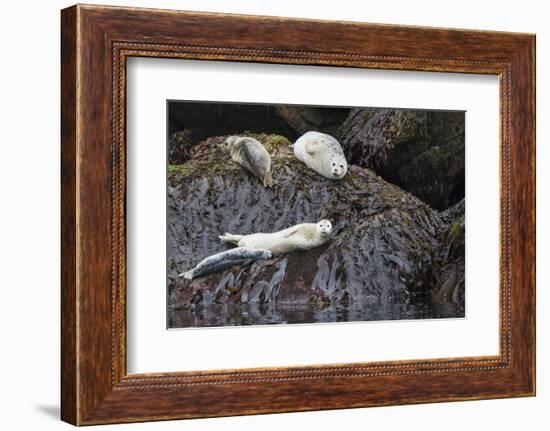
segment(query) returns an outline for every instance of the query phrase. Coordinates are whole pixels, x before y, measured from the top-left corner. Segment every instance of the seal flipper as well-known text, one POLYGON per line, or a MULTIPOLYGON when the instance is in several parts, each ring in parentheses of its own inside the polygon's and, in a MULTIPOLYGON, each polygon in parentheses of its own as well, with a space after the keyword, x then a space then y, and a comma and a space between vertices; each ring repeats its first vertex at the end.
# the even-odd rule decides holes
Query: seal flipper
POLYGON ((227 232, 223 235, 219 236, 219 237, 222 241, 238 245, 239 241, 242 239, 243 235, 234 235, 230 233, 227 232))
POLYGON ((293 235, 297 233, 298 232, 298 228, 296 228, 284 235, 284 238, 288 238, 293 235))
POLYGON ((263 183, 264 187, 268 187, 272 188, 274 184, 272 177, 271 171, 267 171, 263 179, 263 183))
POLYGON ((193 270, 190 270, 183 273, 179 274, 179 277, 182 277, 187 280, 192 280, 193 278, 193 270))
POLYGON ((305 143, 305 149, 308 154, 312 155, 317 151, 318 147, 317 143, 309 141, 305 143))

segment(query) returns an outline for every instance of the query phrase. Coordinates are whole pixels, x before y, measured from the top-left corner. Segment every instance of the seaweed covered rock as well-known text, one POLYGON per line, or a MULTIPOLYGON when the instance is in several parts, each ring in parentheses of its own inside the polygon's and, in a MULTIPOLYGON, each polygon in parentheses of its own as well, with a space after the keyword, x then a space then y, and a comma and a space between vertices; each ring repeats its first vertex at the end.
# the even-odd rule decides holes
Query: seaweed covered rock
POLYGON ((168 164, 183 164, 190 158, 193 147, 201 141, 205 137, 201 131, 195 130, 184 129, 170 135, 168 141, 168 164))
POLYGON ((186 102, 170 101, 168 106, 169 116, 169 134, 184 130, 193 130, 200 131, 205 136, 237 134, 244 130, 250 130, 258 133, 262 132, 283 135, 295 140, 298 137, 294 128, 276 112, 276 106, 270 105, 241 104, 231 103, 186 102))
POLYGON ((334 181, 323 178, 292 157, 277 155, 272 157, 272 172, 276 186, 272 189, 264 188, 249 174, 223 156, 207 157, 205 151, 184 164, 170 167, 168 193, 168 261, 169 307, 175 319, 184 312, 193 314, 209 307, 222 307, 230 325, 232 309, 241 319, 263 307, 268 316, 274 304, 302 305, 315 304, 318 311, 329 310, 336 304, 346 304, 349 311, 356 304, 368 303, 382 306, 393 303, 408 304, 414 294, 430 294, 437 283, 443 256, 441 235, 449 225, 441 215, 410 194, 386 182, 369 169, 352 165, 343 181, 334 181), (277 231, 298 223, 315 222, 323 218, 331 220, 334 229, 330 242, 315 250, 292 253, 188 281, 178 277, 179 273, 191 268, 207 256, 229 249, 217 236, 227 232, 242 234, 277 231), (243 314, 243 307, 250 311, 243 314))
POLYGON ((441 269, 437 277, 437 282, 433 294, 434 301, 441 303, 445 303, 452 302, 456 304, 464 304, 465 294, 465 199, 442 213, 442 217, 448 224, 443 234, 442 255, 443 260, 441 269))
POLYGON ((338 136, 349 162, 373 169, 385 179, 412 193, 435 209, 442 210, 460 201, 464 196, 464 159, 465 155, 464 112, 423 111, 388 109, 357 108, 352 110, 338 131, 338 136))
POLYGON ((283 119, 295 130, 299 136, 309 131, 317 131, 333 135, 335 135, 339 127, 349 114, 350 108, 333 108, 329 110, 310 106, 301 106, 281 105, 275 107, 275 111, 279 117, 283 119))

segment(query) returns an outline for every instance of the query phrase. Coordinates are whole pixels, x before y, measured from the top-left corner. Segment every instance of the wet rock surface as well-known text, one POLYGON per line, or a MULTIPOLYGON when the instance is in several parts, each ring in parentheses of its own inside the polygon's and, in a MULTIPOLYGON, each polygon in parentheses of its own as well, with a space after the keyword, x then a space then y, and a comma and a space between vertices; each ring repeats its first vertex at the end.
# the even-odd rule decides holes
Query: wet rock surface
POLYGON ((439 213, 411 194, 385 181, 370 169, 352 164, 344 180, 333 181, 321 177, 291 156, 287 139, 278 135, 254 134, 272 154, 273 189, 263 188, 257 180, 219 151, 218 146, 225 136, 208 138, 192 148, 185 163, 169 166, 167 218, 169 323, 171 327, 332 321, 340 321, 462 316, 464 308, 463 287, 464 264, 460 260, 460 237, 463 245, 464 216, 458 207, 439 213), (334 228, 331 242, 313 251, 292 253, 188 281, 177 276, 206 257, 231 248, 217 237, 225 232, 244 234, 259 232, 274 232, 298 223, 315 222, 324 218, 331 220, 334 228))
POLYGON ((443 210, 455 204, 464 198, 464 165, 465 147, 464 112, 424 111, 369 108, 357 108, 352 110, 337 132, 337 136, 350 162, 357 165, 373 169, 386 180, 412 193, 435 209, 443 210))
POLYGON ((292 140, 296 139, 298 135, 294 128, 289 124, 287 120, 281 117, 276 110, 276 106, 272 105, 237 104, 230 103, 186 102, 170 101, 168 107, 169 111, 168 126, 170 136, 177 132, 184 130, 192 130, 202 135, 201 140, 209 136, 237 134, 245 130, 249 130, 256 133, 262 133, 279 134, 287 137, 292 140))
POLYGON ((297 106, 281 105, 275 107, 275 111, 279 117, 285 120, 295 131, 299 137, 309 131, 316 131, 332 135, 336 134, 340 126, 349 114, 350 108, 334 108, 328 111, 326 109, 308 106, 297 106))
POLYGON ((195 145, 204 139, 205 137, 203 132, 199 130, 184 129, 174 133, 169 136, 168 145, 168 163, 172 165, 184 164, 191 157, 191 152, 195 145))
POLYGON ((443 255, 443 262, 437 278, 437 282, 433 292, 433 300, 438 303, 450 303, 463 304, 465 300, 465 200, 463 199, 457 204, 442 213, 444 220, 448 223, 442 239, 443 255))

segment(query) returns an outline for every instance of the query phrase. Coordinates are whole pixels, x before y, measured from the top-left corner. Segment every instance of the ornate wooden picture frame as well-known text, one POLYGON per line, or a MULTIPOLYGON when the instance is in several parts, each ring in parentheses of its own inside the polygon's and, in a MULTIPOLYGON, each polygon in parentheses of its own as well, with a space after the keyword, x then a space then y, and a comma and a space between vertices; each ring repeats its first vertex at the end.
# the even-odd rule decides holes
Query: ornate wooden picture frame
POLYGON ((61 416, 64 421, 78 425, 330 409, 525 396, 535 395, 535 39, 534 35, 340 22, 78 5, 62 11, 61 45, 62 49, 62 153, 62 321, 61 416), (126 59, 134 56, 185 59, 337 66, 360 68, 470 73, 498 75, 500 84, 501 215, 500 226, 500 352, 497 356, 448 358, 421 360, 215 371, 128 374, 126 370, 125 150, 126 59))

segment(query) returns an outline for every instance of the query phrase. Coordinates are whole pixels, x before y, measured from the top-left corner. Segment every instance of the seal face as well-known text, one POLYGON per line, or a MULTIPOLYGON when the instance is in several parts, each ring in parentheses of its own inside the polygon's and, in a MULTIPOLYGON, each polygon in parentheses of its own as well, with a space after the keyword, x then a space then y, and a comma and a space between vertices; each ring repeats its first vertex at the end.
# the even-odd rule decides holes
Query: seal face
POLYGON ((292 252, 298 250, 310 250, 325 244, 330 238, 332 231, 332 225, 330 221, 326 220, 322 220, 317 223, 307 223, 299 224, 277 232, 269 233, 263 233, 263 232, 246 235, 235 235, 230 233, 226 233, 219 238, 223 241, 234 244, 240 247, 265 249, 270 251, 275 254, 283 254, 292 252))
POLYGON ((331 235, 332 231, 332 225, 330 221, 325 219, 324 219, 317 223, 317 231, 319 235, 323 237, 324 236, 328 237, 331 235))
POLYGON ((273 181, 271 171, 271 157, 263 145, 255 139, 247 137, 229 136, 221 145, 223 150, 230 154, 232 159, 262 181, 264 187, 273 187, 273 181))
POLYGON ((264 250, 257 248, 238 247, 230 250, 215 254, 204 259, 200 262, 192 269, 181 274, 179 276, 189 280, 205 275, 222 271, 233 266, 247 264, 251 263, 253 261, 263 259, 270 259, 272 256, 272 252, 268 250, 264 250))
POLYGON ((326 134, 314 131, 310 131, 301 136, 294 144, 294 153, 296 157, 310 168, 325 177, 330 179, 337 180, 341 179, 346 175, 348 167, 344 153, 340 144, 334 137, 326 134))

